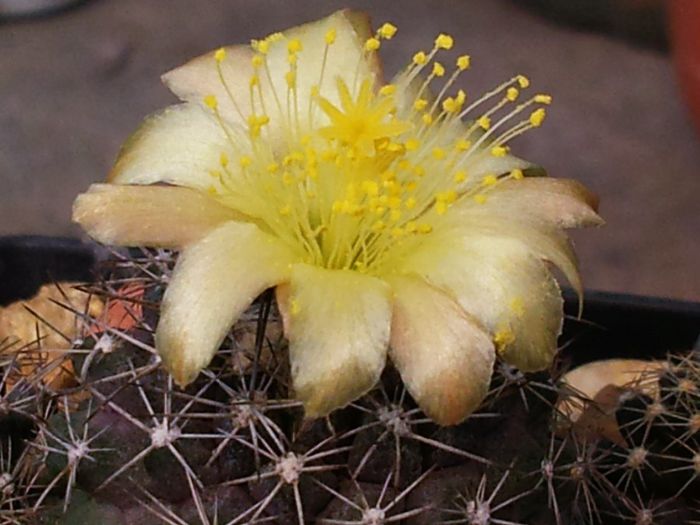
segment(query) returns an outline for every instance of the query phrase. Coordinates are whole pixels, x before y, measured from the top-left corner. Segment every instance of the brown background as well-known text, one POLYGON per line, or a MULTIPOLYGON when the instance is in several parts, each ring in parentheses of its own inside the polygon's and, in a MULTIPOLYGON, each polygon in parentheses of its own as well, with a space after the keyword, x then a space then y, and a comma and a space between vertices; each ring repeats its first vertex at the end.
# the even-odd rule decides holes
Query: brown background
POLYGON ((317 17, 347 5, 370 11, 376 23, 390 20, 400 27, 398 36, 383 50, 388 72, 395 72, 417 49, 428 47, 436 33, 443 31, 454 34, 459 50, 473 55, 473 70, 464 77, 464 87, 473 94, 519 72, 529 74, 536 89, 551 93, 556 98, 545 126, 516 143, 515 152, 547 167, 553 176, 577 178, 600 194, 607 227, 575 234, 587 287, 700 300, 700 212, 700 146, 682 105, 669 57, 604 35, 580 32, 552 23, 508 0, 296 1, 249 0, 99 0, 54 18, 0 24, 0 234, 37 233, 56 235, 79 235, 69 221, 71 202, 76 194, 104 176, 121 142, 146 114, 174 100, 159 83, 159 74, 195 55, 223 44, 240 42, 317 17))

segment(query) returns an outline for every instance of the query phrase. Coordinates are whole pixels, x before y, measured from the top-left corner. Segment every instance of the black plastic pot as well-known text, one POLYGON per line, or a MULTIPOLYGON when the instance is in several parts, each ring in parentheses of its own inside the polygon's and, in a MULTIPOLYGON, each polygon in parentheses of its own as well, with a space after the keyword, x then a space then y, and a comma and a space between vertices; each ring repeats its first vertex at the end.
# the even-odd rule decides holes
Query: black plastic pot
MULTIPOLYGON (((695 303, 623 294, 593 291, 586 292, 583 317, 579 320, 575 316, 578 301, 572 291, 565 291, 567 317, 562 341, 565 345, 565 355, 577 364, 613 357, 661 357, 670 351, 688 350, 698 345, 700 333, 700 303, 695 303)), ((42 284, 53 281, 68 280, 88 280, 94 277, 99 251, 95 246, 72 239, 34 236, 0 237, 0 306, 18 299, 31 297, 42 284)))

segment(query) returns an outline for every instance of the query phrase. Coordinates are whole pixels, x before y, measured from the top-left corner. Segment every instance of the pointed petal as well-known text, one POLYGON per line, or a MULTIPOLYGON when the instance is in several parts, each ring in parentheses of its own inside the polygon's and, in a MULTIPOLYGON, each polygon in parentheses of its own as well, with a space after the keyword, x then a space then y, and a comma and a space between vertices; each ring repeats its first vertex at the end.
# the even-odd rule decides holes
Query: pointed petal
POLYGON ((181 387, 189 384, 210 361, 233 323, 263 290, 289 279, 290 265, 297 259, 283 243, 253 225, 233 222, 227 222, 211 232, 200 241, 191 245, 181 253, 162 302, 161 315, 156 334, 156 347, 167 369, 181 387))
POLYGON ((232 158, 234 154, 224 132, 214 118, 204 110, 195 105, 184 104, 169 107, 147 118, 140 127, 125 143, 107 180, 116 184, 148 184, 163 182, 205 190, 211 187, 215 179, 213 175, 221 169, 220 160, 222 152, 232 158))
POLYGON ((399 371, 408 390, 426 414, 440 425, 453 425, 462 421, 479 406, 488 391, 495 357, 494 347, 490 337, 475 319, 465 314, 461 307, 449 296, 416 277, 393 277, 388 279, 394 294, 394 301, 391 331, 390 356, 399 371))
POLYGON ((243 219, 242 215, 224 206, 201 192, 189 188, 162 186, 132 186, 105 184, 92 184, 87 192, 76 197, 73 207, 73 221, 81 225, 92 238, 106 244, 129 246, 147 246, 169 248, 179 248, 199 239, 222 222, 243 219))
POLYGON ((416 273, 455 298, 466 313, 476 318, 489 330, 503 358, 524 371, 540 370, 549 366, 556 349, 557 338, 561 330, 563 302, 557 284, 542 261, 532 255, 526 246, 518 240, 474 232, 470 234, 441 236, 437 235, 425 240, 421 248, 406 256, 396 269, 406 273, 416 273))
MULTIPOLYGON (((283 139, 282 126, 288 125, 289 120, 287 100, 288 90, 286 75, 290 70, 287 45, 291 39, 298 39, 303 47, 297 56, 296 73, 296 94, 299 110, 293 117, 305 129, 308 125, 309 105, 312 99, 312 92, 318 87, 320 95, 339 107, 336 77, 353 86, 356 73, 359 80, 381 76, 381 68, 376 53, 367 56, 363 51, 364 41, 370 35, 369 20, 365 15, 344 9, 322 19, 285 30, 281 39, 271 41, 266 57, 267 70, 261 69, 258 76, 265 103, 264 112, 257 99, 253 108, 250 99, 249 81, 254 72, 251 60, 256 53, 247 46, 227 46, 225 59, 220 63, 224 84, 219 75, 215 58, 212 52, 197 58, 165 74, 162 81, 182 100, 199 104, 209 95, 216 96, 222 116, 232 123, 243 123, 251 113, 259 114, 266 113, 270 120, 268 131, 273 142, 283 139), (336 38, 326 54, 326 34, 331 29, 335 30, 336 38)), ((325 119, 320 111, 315 111, 316 120, 325 119)))
POLYGON ((488 198, 483 205, 486 210, 524 220, 533 219, 546 222, 562 228, 569 228, 585 226, 601 226, 604 222, 596 212, 598 205, 598 198, 578 182, 570 179, 560 179, 545 177, 529 177, 519 180, 508 180, 498 183, 488 194, 488 198))
POLYGON ((384 281, 348 270, 329 270, 304 264, 293 266, 289 302, 289 323, 285 328, 290 340, 290 355, 293 383, 297 398, 303 401, 307 417, 320 417, 348 404, 372 388, 378 380, 385 363, 390 327, 391 312, 389 287, 384 281))
POLYGON ((581 298, 583 291, 583 287, 578 269, 578 260, 569 239, 562 229, 544 220, 540 220, 534 213, 529 218, 515 217, 507 212, 494 207, 488 208, 469 199, 465 199, 451 209, 444 217, 443 221, 436 229, 452 230, 449 237, 457 237, 474 235, 505 239, 515 241, 525 247, 533 255, 556 266, 581 298))

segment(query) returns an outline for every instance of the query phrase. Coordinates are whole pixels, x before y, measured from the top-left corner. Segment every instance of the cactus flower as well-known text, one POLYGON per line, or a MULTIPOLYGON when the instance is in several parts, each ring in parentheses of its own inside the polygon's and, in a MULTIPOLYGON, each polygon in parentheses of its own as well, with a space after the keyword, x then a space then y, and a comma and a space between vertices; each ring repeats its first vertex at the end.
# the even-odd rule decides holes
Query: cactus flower
POLYGON ((124 145, 106 184, 95 184, 75 200, 73 217, 92 237, 103 243, 176 249, 181 252, 163 299, 155 343, 165 366, 181 386, 189 384, 210 361, 235 321, 261 292, 275 286, 289 346, 293 389, 309 417, 321 417, 361 396, 376 384, 389 356, 419 406, 439 424, 456 424, 477 408, 487 391, 496 355, 524 371, 541 370, 551 364, 562 322, 562 296, 547 264, 556 265, 576 290, 581 290, 576 261, 563 228, 601 224, 594 197, 576 181, 529 176, 531 164, 510 154, 510 140, 542 124, 549 95, 525 95, 530 81, 520 74, 473 100, 454 84, 471 65, 465 54, 449 64, 440 61, 454 41, 442 33, 390 82, 384 81, 378 51, 397 31, 389 22, 372 33, 366 16, 345 11, 244 45, 219 48, 163 75, 163 81, 181 102, 149 117, 124 145))

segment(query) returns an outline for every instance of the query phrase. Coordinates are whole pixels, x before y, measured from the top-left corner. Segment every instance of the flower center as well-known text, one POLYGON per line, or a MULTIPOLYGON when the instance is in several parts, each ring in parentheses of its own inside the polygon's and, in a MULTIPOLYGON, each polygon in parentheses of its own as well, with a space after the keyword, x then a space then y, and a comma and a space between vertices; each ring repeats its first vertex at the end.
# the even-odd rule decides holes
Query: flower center
MULTIPOLYGON (((380 275, 387 268, 390 249, 398 245, 420 242, 421 236, 429 234, 454 204, 467 199, 484 204, 491 189, 505 179, 522 179, 522 171, 481 173, 477 179, 470 175, 472 168, 508 153, 508 141, 541 124, 546 112, 541 106, 519 121, 517 117, 536 104, 550 104, 550 96, 540 94, 518 103, 521 90, 527 88, 530 82, 520 74, 467 105, 467 96, 463 90, 447 95, 461 73, 470 67, 469 56, 459 56, 453 73, 445 79, 446 68, 435 59, 438 52, 452 48, 452 37, 439 34, 430 52, 417 52, 409 65, 392 84, 380 85, 372 74, 360 73, 384 40, 392 38, 397 28, 386 23, 363 46, 353 80, 326 77, 327 58, 338 34, 332 27, 326 32, 324 53, 315 78, 300 78, 299 58, 303 52, 301 40, 287 40, 287 69, 283 88, 275 81, 267 59, 271 47, 285 38, 278 33, 254 43, 253 74, 249 80, 251 105, 245 113, 236 107, 247 126, 235 125, 222 119, 215 96, 204 98, 229 140, 235 159, 222 152, 219 169, 212 173, 211 194, 220 201, 251 216, 268 231, 299 250, 308 263, 335 269, 351 269, 380 275), (431 85, 443 79, 443 86, 432 100, 428 93, 431 85), (301 96, 299 86, 312 86, 307 96, 301 96)), ((227 55, 222 48, 214 54, 220 80, 230 95, 221 66, 227 55)))

